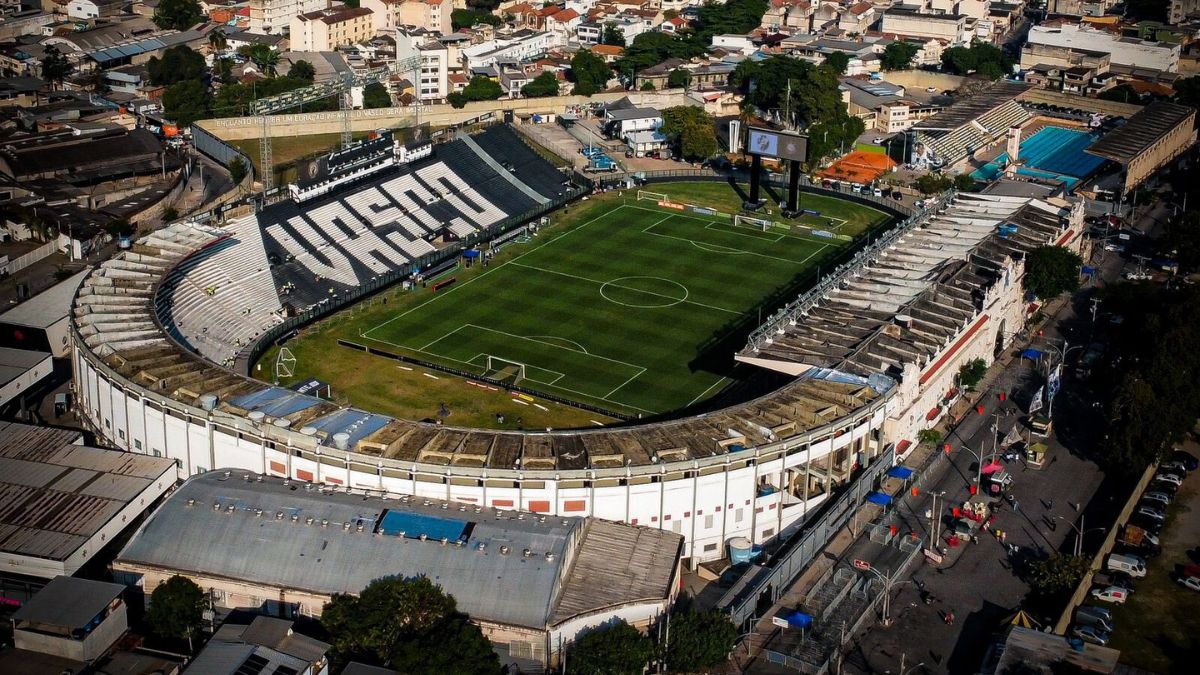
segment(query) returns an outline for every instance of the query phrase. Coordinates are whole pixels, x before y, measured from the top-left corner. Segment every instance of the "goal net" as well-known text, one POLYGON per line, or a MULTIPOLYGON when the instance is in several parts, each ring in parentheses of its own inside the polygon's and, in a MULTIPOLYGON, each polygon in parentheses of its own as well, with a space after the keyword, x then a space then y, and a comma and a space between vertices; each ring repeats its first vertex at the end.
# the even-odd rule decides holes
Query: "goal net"
POLYGON ((637 195, 637 200, 669 201, 669 196, 664 193, 660 193, 643 190, 638 190, 637 195))
POLYGON ((490 355, 488 355, 486 361, 485 372, 485 376, 495 380, 514 384, 525 379, 526 373, 526 365, 520 362, 504 359, 490 355))
POLYGON ((733 225, 736 227, 751 227, 760 229, 764 232, 774 226, 774 222, 768 219, 754 217, 741 214, 735 214, 733 218, 733 225))

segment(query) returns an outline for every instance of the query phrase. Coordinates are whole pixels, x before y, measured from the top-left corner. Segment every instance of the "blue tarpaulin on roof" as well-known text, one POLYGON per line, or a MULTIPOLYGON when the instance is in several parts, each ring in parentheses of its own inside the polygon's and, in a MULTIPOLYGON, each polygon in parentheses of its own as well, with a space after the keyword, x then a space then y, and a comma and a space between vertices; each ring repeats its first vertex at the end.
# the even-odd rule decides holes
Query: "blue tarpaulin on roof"
POLYGON ((1021 358, 1027 358, 1033 360, 1039 360, 1045 354, 1041 351, 1033 348, 1029 348, 1021 351, 1021 358))
POLYGON ((903 479, 905 480, 913 476, 914 472, 912 469, 898 464, 887 471, 887 475, 891 477, 903 479))
POLYGON ((799 611, 795 611, 785 617, 785 619, 790 627, 797 628, 807 628, 811 626, 813 622, 813 617, 810 615, 799 611))
POLYGON ((456 541, 463 536, 467 525, 465 521, 402 511, 388 511, 380 523, 380 532, 387 535, 400 536, 402 532, 405 538, 418 539, 423 533, 430 540, 439 541, 444 538, 452 542, 456 541))
POLYGON ((866 501, 883 506, 889 505, 893 499, 889 495, 877 492, 872 492, 866 496, 866 501))

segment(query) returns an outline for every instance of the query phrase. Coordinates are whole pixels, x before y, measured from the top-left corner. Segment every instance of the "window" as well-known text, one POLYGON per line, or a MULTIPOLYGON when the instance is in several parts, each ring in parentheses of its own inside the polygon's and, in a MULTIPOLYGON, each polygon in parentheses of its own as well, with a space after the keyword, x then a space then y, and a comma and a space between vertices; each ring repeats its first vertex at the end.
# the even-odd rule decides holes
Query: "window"
POLYGON ((136 450, 141 450, 144 448, 140 439, 134 439, 134 446, 136 450))
POLYGON ((703 547, 704 552, 712 552, 717 550, 717 546, 716 542, 711 544, 707 544, 703 547))
POLYGON ((677 520, 672 522, 671 528, 672 532, 677 534, 681 534, 682 530, 682 520, 677 520))
POLYGON ((710 514, 710 515, 705 516, 705 523, 704 527, 707 529, 712 529, 714 526, 714 515, 710 514))
POLYGON ((739 508, 735 510, 735 522, 740 524, 743 520, 744 516, 744 508, 739 508))

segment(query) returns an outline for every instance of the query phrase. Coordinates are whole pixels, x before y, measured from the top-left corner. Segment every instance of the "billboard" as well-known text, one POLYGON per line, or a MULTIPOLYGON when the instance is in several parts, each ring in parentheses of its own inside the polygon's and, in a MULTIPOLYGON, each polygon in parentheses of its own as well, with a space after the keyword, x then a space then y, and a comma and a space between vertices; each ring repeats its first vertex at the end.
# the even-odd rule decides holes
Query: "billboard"
POLYGON ((755 128, 749 128, 746 152, 753 154, 790 160, 807 161, 807 138, 798 134, 755 128))

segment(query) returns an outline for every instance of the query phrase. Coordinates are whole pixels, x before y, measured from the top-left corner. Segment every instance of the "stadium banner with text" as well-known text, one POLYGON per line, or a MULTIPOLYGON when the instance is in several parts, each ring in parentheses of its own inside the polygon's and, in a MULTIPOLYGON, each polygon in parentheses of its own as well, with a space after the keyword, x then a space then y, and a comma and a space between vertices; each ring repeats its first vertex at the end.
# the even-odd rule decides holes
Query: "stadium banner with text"
POLYGON ((682 211, 688 208, 683 204, 681 204, 665 200, 659 200, 657 203, 658 206, 682 211))
POLYGON ((709 208, 693 206, 689 206, 690 210, 694 213, 701 215, 712 216, 718 215, 717 211, 709 208))

